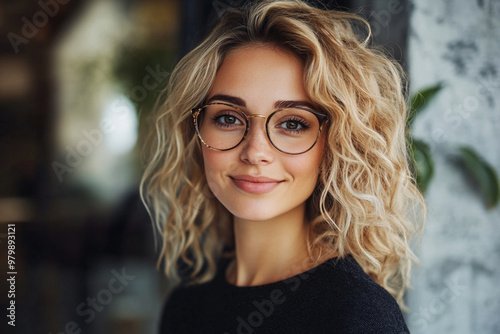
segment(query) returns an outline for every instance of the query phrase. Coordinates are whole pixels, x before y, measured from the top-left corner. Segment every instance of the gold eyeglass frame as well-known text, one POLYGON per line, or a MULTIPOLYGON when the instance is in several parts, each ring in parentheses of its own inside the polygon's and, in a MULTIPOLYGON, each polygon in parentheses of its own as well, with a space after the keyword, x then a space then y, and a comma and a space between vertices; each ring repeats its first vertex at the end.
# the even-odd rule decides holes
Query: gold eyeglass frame
POLYGON ((216 151, 227 151, 233 149, 239 145, 246 138, 249 128, 250 124, 249 119, 254 117, 263 118, 265 119, 265 124, 266 134, 270 143, 279 151, 286 154, 292 155, 296 155, 305 153, 313 148, 316 144, 321 134, 322 129, 324 125, 328 120, 328 115, 321 113, 311 109, 305 107, 283 108, 277 109, 267 116, 259 114, 248 115, 240 108, 232 104, 223 102, 213 102, 191 110, 192 115, 196 133, 199 138, 204 145, 209 148, 216 151), (277 147, 273 142, 269 134, 268 128, 268 124, 271 117, 278 112, 282 111, 287 109, 299 109, 313 113, 318 119, 320 123, 318 134, 313 144, 306 150, 302 152, 296 153, 292 153, 286 152, 277 147), (197 118, 201 111, 201 110, 210 105, 224 105, 235 109, 244 115, 246 119, 246 126, 244 134, 241 140, 237 144, 232 147, 225 149, 219 149, 211 146, 206 143, 201 136, 198 126, 197 122, 197 118))

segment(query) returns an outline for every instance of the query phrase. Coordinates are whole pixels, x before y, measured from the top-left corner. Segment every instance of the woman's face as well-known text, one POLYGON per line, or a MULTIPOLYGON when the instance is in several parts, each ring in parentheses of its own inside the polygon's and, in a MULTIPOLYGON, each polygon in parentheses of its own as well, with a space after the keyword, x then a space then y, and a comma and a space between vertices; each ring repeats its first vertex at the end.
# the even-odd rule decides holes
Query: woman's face
MULTIPOLYGON (((314 190, 317 181, 319 168, 324 145, 322 134, 315 146, 307 152, 297 155, 291 155, 278 151, 267 138, 264 118, 255 117, 249 119, 249 130, 244 140, 236 147, 227 151, 216 151, 202 145, 202 150, 207 181, 212 192, 223 205, 237 218, 252 221, 263 221, 279 217, 290 212, 302 212, 306 200, 314 190)), ((312 104, 305 91, 303 83, 303 67, 299 59, 278 49, 267 46, 254 46, 232 50, 228 53, 216 75, 214 83, 207 100, 213 99, 215 95, 221 95, 211 102, 228 102, 236 104, 248 114, 270 115, 275 109, 278 101, 300 101, 312 104)))

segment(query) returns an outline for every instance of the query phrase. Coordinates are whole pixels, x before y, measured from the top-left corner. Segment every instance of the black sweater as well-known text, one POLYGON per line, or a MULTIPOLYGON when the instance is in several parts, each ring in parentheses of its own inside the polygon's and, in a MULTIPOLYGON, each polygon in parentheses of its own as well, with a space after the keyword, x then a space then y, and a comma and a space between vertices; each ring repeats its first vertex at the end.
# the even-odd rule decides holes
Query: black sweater
POLYGON ((409 333, 399 308, 393 297, 383 288, 374 282, 351 256, 342 259, 333 258, 307 271, 281 281, 258 286, 238 287, 227 282, 225 275, 228 259, 221 260, 216 277, 208 283, 188 287, 181 285, 174 289, 163 309, 160 328, 160 334, 214 333, 218 334, 283 333, 366 333, 405 334, 409 333))

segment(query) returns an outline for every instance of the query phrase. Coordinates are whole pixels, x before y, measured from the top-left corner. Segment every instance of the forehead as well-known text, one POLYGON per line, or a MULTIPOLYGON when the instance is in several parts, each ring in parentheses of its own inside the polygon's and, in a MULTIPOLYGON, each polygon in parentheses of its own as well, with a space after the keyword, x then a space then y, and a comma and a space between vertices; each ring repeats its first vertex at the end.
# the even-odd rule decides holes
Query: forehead
POLYGON ((217 72, 214 82, 208 97, 219 94, 235 96, 245 100, 248 108, 259 107, 267 107, 279 100, 301 100, 310 101, 304 87, 303 65, 298 57, 275 47, 262 45, 241 47, 228 53, 217 72))

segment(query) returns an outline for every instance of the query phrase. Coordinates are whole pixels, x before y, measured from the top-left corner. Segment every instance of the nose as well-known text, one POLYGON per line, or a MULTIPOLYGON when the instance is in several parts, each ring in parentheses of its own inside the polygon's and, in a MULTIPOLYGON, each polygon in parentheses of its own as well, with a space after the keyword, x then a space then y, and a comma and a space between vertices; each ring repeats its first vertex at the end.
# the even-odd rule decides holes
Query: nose
POLYGON ((274 159, 275 151, 267 136, 265 125, 265 116, 261 115, 251 115, 248 120, 250 122, 247 135, 241 144, 242 148, 240 154, 240 159, 244 162, 250 164, 259 164, 263 165, 271 163, 274 159))

